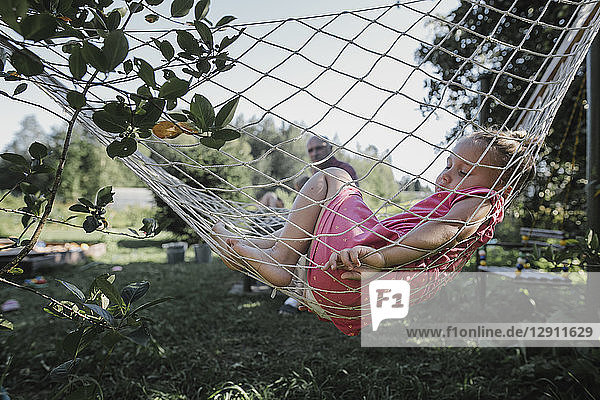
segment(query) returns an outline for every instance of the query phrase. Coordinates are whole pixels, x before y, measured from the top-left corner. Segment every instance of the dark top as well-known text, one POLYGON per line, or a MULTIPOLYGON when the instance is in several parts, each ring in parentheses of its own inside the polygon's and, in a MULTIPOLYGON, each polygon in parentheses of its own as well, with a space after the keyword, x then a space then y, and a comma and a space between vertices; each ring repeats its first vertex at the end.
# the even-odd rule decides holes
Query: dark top
POLYGON ((358 186, 358 179, 357 174, 353 167, 349 164, 345 162, 339 160, 334 157, 331 157, 322 163, 315 166, 322 170, 331 167, 335 167, 340 168, 348 172, 351 177, 356 183, 358 186))

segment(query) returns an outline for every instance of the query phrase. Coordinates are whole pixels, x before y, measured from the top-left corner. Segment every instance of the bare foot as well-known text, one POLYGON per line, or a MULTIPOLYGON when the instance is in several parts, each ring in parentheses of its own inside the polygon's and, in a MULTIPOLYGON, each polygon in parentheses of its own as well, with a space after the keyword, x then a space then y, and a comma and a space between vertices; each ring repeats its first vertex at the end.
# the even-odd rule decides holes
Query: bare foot
POLYGON ((230 244, 235 236, 231 231, 227 230, 221 221, 213 226, 211 236, 217 243, 219 252, 218 253, 222 260, 228 268, 237 271, 243 271, 248 269, 248 264, 238 256, 231 246, 230 244))

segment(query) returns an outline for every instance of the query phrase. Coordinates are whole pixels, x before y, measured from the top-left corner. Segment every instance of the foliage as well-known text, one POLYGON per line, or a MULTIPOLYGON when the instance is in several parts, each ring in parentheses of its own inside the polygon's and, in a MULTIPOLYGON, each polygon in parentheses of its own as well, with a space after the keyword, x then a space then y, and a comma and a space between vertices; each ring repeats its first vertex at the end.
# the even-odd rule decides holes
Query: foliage
MULTIPOLYGON (((71 140, 69 155, 64 168, 61 179, 61 189, 57 196, 60 201, 72 201, 80 197, 92 197, 100 187, 111 185, 116 187, 121 186, 139 186, 143 184, 132 171, 117 160, 111 160, 100 143, 83 130, 76 129, 75 135, 71 140)), ((48 149, 48 155, 45 162, 50 166, 56 169, 65 139, 65 129, 54 129, 49 133, 45 132, 39 125, 34 116, 26 116, 21 123, 22 127, 15 135, 15 139, 6 146, 5 151, 26 156, 28 152, 25 144, 36 141, 45 144, 48 149)), ((9 167, 9 162, 0 159, 0 189, 8 189, 14 186, 18 177, 9 167)), ((29 178, 39 187, 49 187, 51 176, 44 175, 29 178)), ((20 193, 19 187, 13 192, 20 193)))
MULTIPOLYGON (((242 33, 217 39, 235 17, 224 16, 211 28, 207 18, 209 0, 199 0, 194 8, 194 0, 172 0, 170 18, 185 18, 193 8, 195 33, 180 29, 176 31, 178 54, 172 43, 161 34, 151 39, 153 49, 164 60, 150 62, 130 55, 130 44, 125 32, 134 15, 151 6, 158 6, 163 0, 149 0, 143 2, 103 0, 98 1, 74 0, 39 1, 35 0, 10 0, 0 2, 0 20, 3 26, 0 38, 2 48, 8 51, 9 59, 0 58, 0 77, 7 82, 18 82, 11 94, 0 90, 0 95, 18 101, 25 101, 29 80, 47 72, 66 80, 69 88, 66 99, 73 112, 65 120, 68 124, 55 167, 48 161, 49 147, 37 141, 27 147, 28 154, 7 151, 0 156, 14 174, 8 191, 1 196, 0 203, 18 188, 23 194, 25 206, 13 211, 22 214, 23 230, 10 247, 23 246, 19 254, 0 270, 0 280, 5 284, 28 290, 25 286, 9 282, 2 276, 21 271, 16 266, 32 249, 48 219, 57 195, 72 138, 77 117, 83 111, 91 113, 95 125, 106 132, 115 134, 105 150, 110 158, 131 156, 137 149, 137 140, 150 137, 162 117, 179 130, 184 123, 185 133, 199 137, 199 142, 211 149, 220 149, 227 142, 237 139, 240 134, 227 127, 234 115, 239 99, 233 98, 225 102, 217 112, 210 101, 200 94, 195 94, 189 105, 178 113, 166 113, 176 108, 179 100, 187 94, 193 82, 231 69, 233 65, 226 50, 242 33), (99 87, 117 92, 112 100, 98 102, 90 90, 99 87), (128 80, 137 79, 143 83, 130 93, 115 81, 119 74, 128 80), (58 55, 69 63, 62 65, 44 57, 44 50, 58 55), (168 67, 180 64, 185 59, 188 65, 179 72, 186 75, 184 80, 168 67), (37 221, 37 226, 29 239, 24 239, 25 234, 37 221), (155 76, 157 71, 163 72, 162 77, 155 76)), ((97 379, 76 374, 79 353, 89 345, 91 339, 106 331, 101 340, 109 347, 99 379, 114 346, 124 337, 142 346, 151 340, 147 330, 148 320, 138 313, 164 300, 157 300, 132 309, 131 304, 147 292, 148 282, 130 284, 119 294, 113 285, 114 276, 102 275, 95 278, 88 294, 84 294, 78 287, 64 280, 63 285, 76 297, 76 301, 59 301, 33 290, 36 294, 52 301, 45 310, 56 316, 68 318, 79 326, 66 336, 62 344, 68 360, 50 371, 50 380, 64 380, 53 398, 104 399, 102 387, 97 379)), ((106 227, 105 208, 113 199, 112 187, 108 186, 98 190, 94 202, 83 196, 69 210, 87 214, 82 228, 89 233, 106 227)), ((146 218, 140 230, 145 237, 159 232, 155 220, 146 218)), ((0 314, 1 328, 13 329, 13 325, 0 314)), ((143 20, 152 24, 160 17, 155 14, 147 14, 143 20)), ((84 163, 97 161, 85 156, 78 160, 84 163)), ((132 229, 135 238, 142 236, 132 229)), ((47 90, 60 90, 54 85, 47 90)))
POLYGON ((598 235, 590 229, 585 236, 579 236, 573 239, 567 240, 564 247, 549 246, 544 248, 537 247, 534 252, 534 264, 541 268, 558 270, 562 269, 571 271, 583 268, 588 271, 592 271, 597 272, 600 267, 600 245, 598 235))
POLYGON ((356 171, 360 181, 360 187, 363 192, 363 198, 366 203, 371 209, 376 210, 380 207, 386 205, 387 198, 392 202, 397 204, 407 200, 407 196, 402 196, 406 193, 398 193, 401 188, 395 180, 391 166, 391 157, 380 154, 379 150, 371 144, 367 149, 360 151, 379 161, 374 161, 366 158, 358 157, 348 157, 340 156, 340 159, 350 163, 356 171))
MULTIPOLYGON (((292 190, 296 178, 301 175, 309 175, 313 172, 306 167, 306 141, 301 138, 298 127, 282 123, 278 128, 272 119, 267 118, 259 122, 245 121, 240 115, 235 122, 235 126, 244 126, 244 134, 237 140, 226 145, 223 150, 238 160, 249 163, 249 165, 233 166, 234 160, 221 153, 201 151, 197 148, 185 148, 179 154, 171 149, 154 146, 155 153, 159 153, 169 160, 180 160, 189 164, 191 160, 199 165, 231 165, 226 167, 211 167, 210 172, 198 166, 167 167, 170 173, 193 187, 202 188, 209 188, 224 200, 236 200, 248 203, 260 198, 267 190, 274 190, 287 207, 291 207, 296 194, 292 190), (228 191, 233 187, 258 187, 254 192, 249 188, 243 191, 253 197, 248 198, 239 193, 228 191), (218 179, 213 172, 223 178, 218 179)), ((391 167, 382 163, 375 165, 373 161, 338 153, 335 155, 350 163, 361 177, 365 177, 360 183, 361 187, 374 195, 364 197, 368 205, 376 209, 384 203, 381 199, 390 198, 397 194, 399 187, 388 183, 395 181, 391 167)), ((188 227, 169 206, 156 196, 157 205, 159 209, 156 218, 163 229, 175 233, 180 239, 192 242, 198 240, 192 229, 188 227)), ((390 162, 389 157, 380 155, 378 149, 372 146, 367 150, 374 158, 383 158, 383 162, 390 162)), ((176 143, 185 144, 185 136, 181 136, 176 143)), ((401 196, 400 202, 408 199, 401 196)))
MULTIPOLYGON (((227 291, 240 275, 227 269, 217 260, 209 264, 184 263, 167 265, 160 238, 140 241, 109 241, 111 261, 88 269, 62 268, 52 272, 53 276, 82 288, 96 276, 118 265, 123 267, 115 282, 137 282, 141 276, 153 282, 146 301, 168 295, 175 298, 148 310, 147 316, 153 320, 152 336, 165 350, 161 356, 150 346, 141 348, 125 338, 114 350, 104 373, 103 393, 106 399, 206 399, 210 398, 253 399, 448 399, 476 398, 487 399, 587 399, 600 396, 597 381, 600 352, 593 348, 360 348, 360 337, 344 337, 328 323, 320 321, 311 313, 302 313, 292 319, 274 318, 283 298, 270 299, 268 295, 247 297, 229 296, 227 291)), ((13 356, 4 385, 13 399, 48 400, 58 384, 43 380, 49 374, 43 365, 58 365, 66 360, 62 348, 63 333, 71 322, 54 319, 40 326, 39 313, 41 300, 9 289, 0 289, 21 302, 22 309, 10 314, 16 326, 13 332, 0 335, 0 373, 6 358, 13 356)), ((81 375, 97 377, 101 370, 103 357, 109 349, 96 339, 77 355, 82 359, 77 371, 81 375)), ((44 292, 58 298, 66 291, 62 285, 51 282, 44 292)), ((186 255, 190 260, 193 251, 189 249, 186 255)), ((476 294, 466 292, 466 299, 476 294)))
MULTIPOLYGON (((112 0, 96 2, 75 1, 39 2, 31 0, 12 0, 0 6, 0 17, 17 35, 3 38, 13 50, 9 61, 15 70, 6 72, 0 71, 5 80, 21 80, 44 73, 50 66, 44 58, 36 53, 40 47, 51 48, 60 43, 63 55, 68 59, 68 78, 79 90, 71 90, 67 95, 68 104, 75 110, 92 109, 94 123, 103 130, 119 135, 106 149, 110 157, 127 157, 137 149, 137 138, 146 138, 153 134, 151 130, 166 111, 174 110, 180 99, 188 93, 192 79, 199 79, 226 71, 233 67, 226 50, 240 35, 224 36, 219 42, 212 33, 221 29, 235 18, 228 16, 219 20, 212 30, 207 24, 208 0, 201 0, 195 5, 193 25, 197 31, 177 30, 176 45, 181 51, 175 55, 175 46, 167 39, 152 38, 153 47, 149 47, 167 62, 155 65, 138 57, 129 58, 130 48, 125 32, 133 16, 146 8, 159 5, 163 1, 152 1, 147 5, 140 2, 121 2, 124 7, 107 9, 114 4, 112 0), (113 87, 105 78, 98 79, 99 75, 114 73, 118 69, 119 74, 138 78, 142 83, 134 93, 113 87), (114 99, 96 106, 88 98, 88 89, 96 84, 116 90, 117 94, 114 99), (187 75, 184 80, 168 67, 183 60, 189 65, 181 71, 187 75), (156 76, 157 69, 164 72, 162 80, 156 76), (24 37, 25 41, 18 40, 18 36, 24 37)), ((171 122, 186 122, 204 145, 218 149, 227 141, 236 139, 239 134, 226 127, 234 115, 238 99, 231 99, 216 112, 208 99, 200 94, 195 94, 188 108, 166 116, 171 122)), ((185 18, 190 12, 194 1, 185 1, 185 6, 181 7, 182 0, 172 1, 171 18, 185 18)), ((28 88, 25 82, 12 93, 17 98, 28 88)), ((152 18, 145 18, 147 23, 153 23, 152 18)))
MULTIPOLYGON (((175 150, 171 147, 153 146, 154 151, 151 156, 155 158, 160 163, 164 157, 174 162, 165 170, 191 187, 202 190, 209 189, 225 201, 249 201, 236 191, 231 191, 232 187, 241 187, 250 184, 250 170, 243 165, 231 166, 235 161, 226 155, 226 152, 246 161, 250 158, 250 147, 244 140, 237 140, 227 143, 223 148, 224 152, 210 151, 198 146, 187 147, 180 150, 175 150), (202 168, 206 165, 216 166, 223 165, 219 167, 202 168), (186 164, 176 166, 178 161, 186 164)), ((176 212, 158 196, 155 193, 155 199, 158 210, 155 217, 161 229, 175 233, 182 240, 197 242, 199 237, 188 224, 180 218, 176 212)), ((183 144, 191 142, 186 134, 176 139, 176 143, 183 144)))
MULTIPOLYGON (((300 129, 296 126, 283 123, 278 127, 273 119, 268 117, 258 122, 245 121, 240 116, 235 123, 239 126, 246 126, 244 136, 250 145, 252 158, 257 161, 251 165, 257 169, 252 175, 252 185, 271 185, 275 182, 282 182, 275 188, 290 194, 290 188, 294 188, 294 181, 299 174, 310 176, 312 171, 303 171, 306 164, 302 161, 306 158, 306 142, 300 135, 300 129)), ((273 190, 273 186, 257 190, 255 197, 260 198, 267 190, 273 190)))
MULTIPOLYGON (((427 82, 431 105, 446 99, 445 107, 456 112, 467 120, 476 119, 480 103, 477 94, 467 88, 477 88, 482 81, 494 82, 492 94, 497 99, 487 98, 485 105, 489 108, 488 119, 482 122, 486 126, 500 125, 509 117, 506 127, 511 127, 518 116, 511 108, 530 96, 532 89, 525 78, 531 76, 540 69, 543 59, 534 53, 548 54, 562 28, 573 13, 575 5, 540 1, 516 3, 504 0, 493 0, 486 3, 486 7, 474 7, 469 3, 462 3, 448 14, 451 21, 461 21, 461 26, 468 27, 472 32, 462 29, 450 34, 447 27, 436 29, 434 44, 443 46, 447 51, 432 51, 430 46, 424 45, 419 48, 416 55, 418 60, 427 61, 442 80, 427 82), (529 39, 525 49, 514 52, 510 46, 518 46, 525 34, 529 39), (549 24, 531 24, 537 18, 549 24), (444 91, 442 82, 454 82, 444 91), (469 57, 477 51, 478 56, 466 60, 461 57, 469 57), (472 60, 483 60, 481 66, 476 65, 472 60), (496 40, 488 41, 486 37, 492 34, 496 40), (509 10, 511 16, 506 16, 502 11, 509 10), (505 71, 500 74, 492 71, 505 71)), ((525 226, 553 228, 558 226, 574 235, 584 233, 586 216, 583 211, 585 203, 585 127, 584 120, 585 90, 583 86, 584 70, 582 65, 558 112, 540 157, 536 176, 520 197, 514 202, 513 211, 515 217, 525 226)), ((448 140, 458 133, 462 127, 458 127, 448 135, 448 140)), ((431 111, 424 106, 423 112, 431 111)))
MULTIPOLYGON (((44 307, 44 311, 57 318, 67 318, 77 323, 77 327, 69 332, 62 341, 61 348, 66 361, 49 371, 49 381, 62 384, 57 388, 57 397, 66 395, 92 399, 101 394, 102 390, 97 380, 84 374, 80 375, 77 369, 83 352, 94 340, 98 340, 109 350, 103 355, 105 364, 116 344, 125 339, 141 346, 152 346, 157 352, 162 350, 153 339, 149 331, 149 319, 143 316, 143 311, 170 299, 171 298, 161 298, 139 305, 133 304, 147 294, 150 284, 146 281, 131 283, 123 287, 120 292, 114 287, 115 275, 106 274, 95 277, 86 294, 74 284, 66 281, 58 280, 72 295, 72 300, 55 301, 44 307)), ((99 359, 105 351, 99 351, 99 359)))

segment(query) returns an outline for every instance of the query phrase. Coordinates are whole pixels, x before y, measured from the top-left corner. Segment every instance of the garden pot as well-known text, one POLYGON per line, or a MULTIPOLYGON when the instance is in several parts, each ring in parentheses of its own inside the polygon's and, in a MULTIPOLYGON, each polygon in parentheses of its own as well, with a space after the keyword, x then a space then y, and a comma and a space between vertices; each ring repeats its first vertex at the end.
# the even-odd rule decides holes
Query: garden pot
POLYGON ((172 264, 181 263, 185 261, 185 252, 187 249, 187 243, 183 242, 172 242, 170 243, 165 243, 161 246, 166 249, 167 255, 167 263, 172 264))
POLYGON ((199 243, 201 244, 197 244, 193 245, 194 250, 195 254, 195 259, 197 263, 207 263, 211 261, 212 257, 211 249, 209 245, 205 243, 199 243))

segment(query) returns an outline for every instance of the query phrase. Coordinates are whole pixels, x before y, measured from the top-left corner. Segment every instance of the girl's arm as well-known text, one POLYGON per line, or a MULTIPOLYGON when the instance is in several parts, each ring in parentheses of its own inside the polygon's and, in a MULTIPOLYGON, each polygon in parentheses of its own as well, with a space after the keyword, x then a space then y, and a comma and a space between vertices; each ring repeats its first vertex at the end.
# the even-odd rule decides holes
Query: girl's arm
POLYGON ((276 243, 276 239, 281 235, 282 227, 268 236, 264 237, 252 237, 245 240, 251 243, 256 247, 262 249, 266 249, 272 247, 276 243))
POLYGON ((362 265, 372 269, 383 269, 405 264, 423 257, 430 253, 455 246, 459 242, 475 233, 488 214, 491 208, 490 202, 480 198, 470 197, 456 203, 446 215, 440 220, 432 220, 422 224, 403 236, 397 245, 391 246, 376 250, 366 246, 356 246, 352 248, 343 250, 338 253, 333 253, 330 259, 323 268, 340 268, 350 270, 356 269, 362 265))

